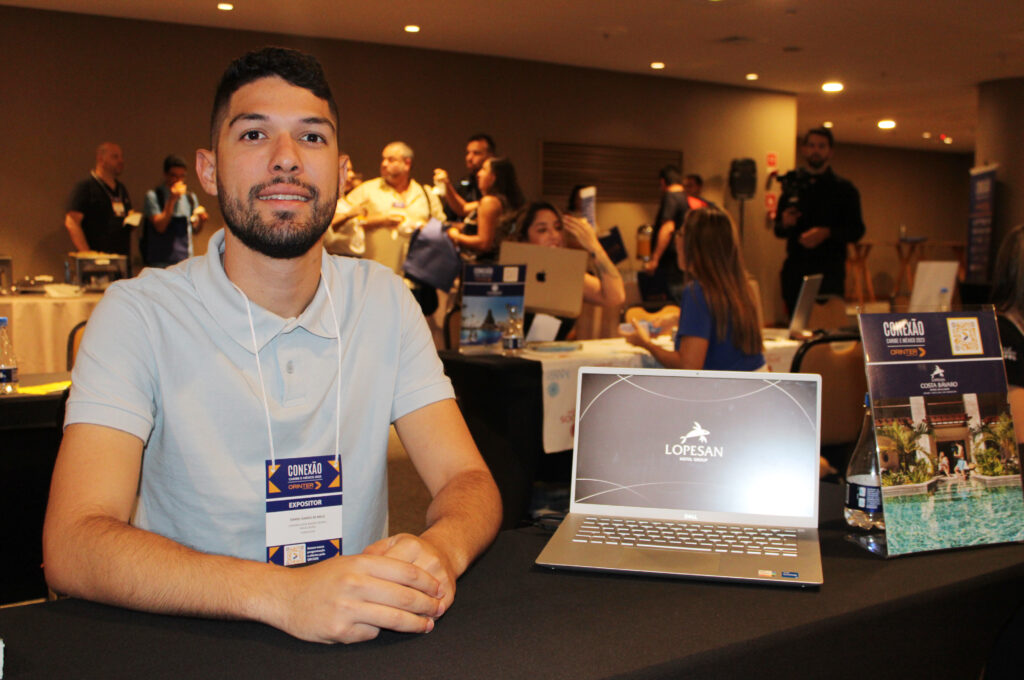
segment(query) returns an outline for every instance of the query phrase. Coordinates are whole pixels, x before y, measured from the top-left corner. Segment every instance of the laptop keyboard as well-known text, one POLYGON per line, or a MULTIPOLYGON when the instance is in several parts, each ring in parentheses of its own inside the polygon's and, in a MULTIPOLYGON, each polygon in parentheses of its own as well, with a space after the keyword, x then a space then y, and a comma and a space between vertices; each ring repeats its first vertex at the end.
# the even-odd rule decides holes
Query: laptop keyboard
POLYGON ((770 556, 797 557, 797 532, 793 529, 734 525, 725 525, 585 516, 572 542, 710 553, 725 553, 770 556))

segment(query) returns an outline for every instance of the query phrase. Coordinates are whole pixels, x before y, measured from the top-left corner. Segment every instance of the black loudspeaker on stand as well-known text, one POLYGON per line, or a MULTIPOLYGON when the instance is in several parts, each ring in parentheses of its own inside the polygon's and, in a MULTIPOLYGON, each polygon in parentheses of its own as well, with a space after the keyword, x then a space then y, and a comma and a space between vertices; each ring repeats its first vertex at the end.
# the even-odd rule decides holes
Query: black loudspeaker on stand
POLYGON ((742 239, 744 229, 744 201, 753 198, 756 192, 756 161, 750 157, 731 160, 729 175, 729 187, 732 198, 739 201, 739 232, 742 239))

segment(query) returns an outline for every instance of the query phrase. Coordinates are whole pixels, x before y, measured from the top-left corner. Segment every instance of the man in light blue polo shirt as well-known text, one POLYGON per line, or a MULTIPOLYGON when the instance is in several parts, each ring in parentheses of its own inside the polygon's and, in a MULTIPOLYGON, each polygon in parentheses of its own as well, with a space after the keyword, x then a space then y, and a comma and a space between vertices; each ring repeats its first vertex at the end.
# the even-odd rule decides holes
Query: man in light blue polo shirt
POLYGON ((318 61, 293 50, 267 47, 233 62, 218 86, 212 118, 212 149, 197 151, 197 173, 205 191, 219 198, 228 229, 212 236, 207 255, 112 286, 90 320, 76 363, 63 443, 55 468, 44 533, 45 576, 57 592, 148 611, 260 620, 305 640, 351 642, 375 637, 380 628, 428 633, 453 600, 456 579, 493 539, 500 521, 500 502, 496 488, 467 431, 416 302, 398 277, 377 263, 325 255, 319 242, 331 219, 347 161, 337 150, 338 112, 318 61), (386 537, 386 436, 391 422, 433 496, 424 534, 386 537), (303 497, 296 505, 327 504, 290 524, 276 521, 277 469, 301 474, 333 467, 340 473, 302 482, 322 495, 303 497), (322 530, 324 525, 338 532, 319 542, 299 537, 282 546, 281 532, 322 530), (327 558, 298 570, 277 565, 316 554, 327 546, 327 558))

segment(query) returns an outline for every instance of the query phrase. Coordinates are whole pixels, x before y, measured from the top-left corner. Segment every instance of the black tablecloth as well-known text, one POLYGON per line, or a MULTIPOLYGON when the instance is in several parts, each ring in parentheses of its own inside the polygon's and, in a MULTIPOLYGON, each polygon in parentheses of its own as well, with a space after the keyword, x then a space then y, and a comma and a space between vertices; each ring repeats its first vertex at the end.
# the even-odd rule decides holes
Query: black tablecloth
MULTIPOLYGON (((261 624, 204 620, 145 614, 73 600, 0 610, 0 636, 6 640, 6 678, 247 678, 283 676, 303 678, 804 678, 977 678, 1001 625, 1024 600, 1024 546, 1013 544, 881 560, 845 540, 841 520, 831 519, 822 530, 825 585, 806 589, 548 570, 532 565, 549 534, 533 528, 502 532, 492 549, 459 581, 455 604, 428 635, 416 636, 385 632, 376 640, 347 647, 302 643, 261 624)), ((841 489, 823 488, 824 509, 834 515, 841 489)))
POLYGON ((476 444, 491 470, 502 496, 504 517, 503 528, 515 528, 526 515, 537 471, 544 454, 542 437, 543 407, 541 396, 542 371, 540 362, 514 357, 487 354, 465 355, 455 351, 439 352, 447 375, 451 378, 461 410, 476 444))
MULTIPOLYGON (((65 396, 59 393, 44 395, 17 394, 0 396, 0 554, 0 604, 45 596, 47 591, 40 566, 42 561, 41 536, 51 474, 60 442, 65 396)), ((67 373, 22 375, 22 385, 35 385, 69 379, 67 373)))

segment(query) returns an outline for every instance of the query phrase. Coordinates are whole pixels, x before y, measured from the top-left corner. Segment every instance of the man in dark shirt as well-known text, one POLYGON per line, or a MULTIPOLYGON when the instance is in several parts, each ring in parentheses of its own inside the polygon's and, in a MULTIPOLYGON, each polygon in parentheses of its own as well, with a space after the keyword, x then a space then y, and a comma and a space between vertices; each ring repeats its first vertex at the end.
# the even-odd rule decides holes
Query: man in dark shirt
POLYGON ((482 195, 476 181, 478 172, 486 160, 495 156, 496 149, 494 141, 489 134, 478 133, 471 136, 467 141, 465 161, 468 173, 457 183, 453 184, 445 171, 439 168, 434 170, 434 187, 441 186, 445 188, 445 213, 448 221, 459 221, 475 208, 482 195))
POLYGON ((678 304, 684 282, 683 272, 679 269, 674 240, 675 231, 681 227, 689 210, 708 206, 707 202, 698 197, 689 195, 684 189, 684 181, 680 169, 673 165, 667 165, 659 171, 659 182, 663 193, 655 223, 655 241, 651 260, 644 264, 644 272, 637 278, 644 301, 664 300, 678 304))
POLYGON ((793 311, 804 276, 819 273, 825 275, 819 291, 823 294, 845 295, 845 267, 847 244, 858 241, 865 232, 858 191, 851 182, 836 175, 829 164, 833 149, 833 135, 827 128, 814 128, 807 133, 802 144, 802 152, 808 168, 796 171, 784 185, 774 229, 776 236, 787 240, 787 256, 781 272, 782 293, 788 310, 793 311))
POLYGON ((107 141, 97 148, 95 168, 90 172, 90 177, 80 182, 74 187, 68 202, 65 224, 76 251, 95 251, 126 255, 130 254, 131 222, 137 224, 141 215, 132 209, 130 196, 125 186, 117 180, 124 170, 124 155, 119 145, 107 141))

